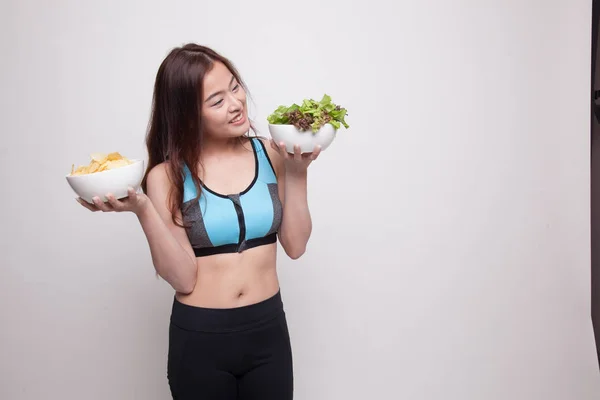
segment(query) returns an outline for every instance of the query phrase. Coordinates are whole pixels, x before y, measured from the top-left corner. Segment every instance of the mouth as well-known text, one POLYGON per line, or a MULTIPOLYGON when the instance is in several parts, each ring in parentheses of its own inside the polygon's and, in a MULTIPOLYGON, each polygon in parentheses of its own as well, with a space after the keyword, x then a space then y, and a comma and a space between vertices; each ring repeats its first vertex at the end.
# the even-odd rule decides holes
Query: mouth
POLYGON ((243 112, 239 114, 231 120, 228 122, 231 124, 237 125, 242 123, 246 121, 245 120, 244 113, 243 112))

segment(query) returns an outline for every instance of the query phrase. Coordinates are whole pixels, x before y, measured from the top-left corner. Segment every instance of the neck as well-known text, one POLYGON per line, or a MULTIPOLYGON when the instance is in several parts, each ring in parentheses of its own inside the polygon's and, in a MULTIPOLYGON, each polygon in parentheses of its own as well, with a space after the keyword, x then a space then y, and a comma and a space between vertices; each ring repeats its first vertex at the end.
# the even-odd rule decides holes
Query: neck
POLYGON ((202 152, 207 155, 229 153, 235 151, 242 143, 243 139, 242 137, 238 137, 223 139, 216 139, 206 135, 203 141, 202 148, 202 152))

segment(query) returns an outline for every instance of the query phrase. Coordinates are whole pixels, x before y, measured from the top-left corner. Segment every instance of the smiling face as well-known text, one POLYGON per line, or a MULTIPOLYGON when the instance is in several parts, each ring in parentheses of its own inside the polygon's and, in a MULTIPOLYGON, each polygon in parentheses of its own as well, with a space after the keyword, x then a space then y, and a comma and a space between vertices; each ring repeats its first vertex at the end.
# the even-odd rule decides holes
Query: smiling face
POLYGON ((212 69, 206 74, 203 81, 202 92, 203 97, 201 109, 204 132, 212 138, 217 139, 227 139, 242 136, 250 129, 250 123, 247 115, 246 96, 246 92, 229 69, 222 62, 215 62, 212 69))

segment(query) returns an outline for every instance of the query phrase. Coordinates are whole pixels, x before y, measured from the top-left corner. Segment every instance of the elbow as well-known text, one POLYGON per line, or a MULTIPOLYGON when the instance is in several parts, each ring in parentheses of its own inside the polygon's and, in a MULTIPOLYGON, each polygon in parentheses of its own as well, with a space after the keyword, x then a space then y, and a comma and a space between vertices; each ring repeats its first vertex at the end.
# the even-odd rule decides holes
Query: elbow
POLYGON ((179 287, 177 291, 185 295, 191 294, 194 290, 197 282, 197 271, 194 269, 192 274, 188 277, 180 282, 179 287))
POLYGON ((190 295, 193 291, 193 287, 188 289, 189 288, 184 287, 183 288, 178 290, 176 288, 175 290, 182 295, 190 295))
POLYGON ((188 295, 192 293, 195 287, 196 282, 195 281, 189 281, 183 282, 173 288, 178 292, 184 295, 188 295))
POLYGON ((165 281, 169 283, 172 288, 177 292, 181 294, 186 295, 191 294, 194 290, 196 285, 197 279, 197 273, 184 274, 189 276, 184 276, 172 274, 161 275, 165 281))
POLYGON ((305 247, 297 247, 295 248, 287 248, 285 249, 287 256, 293 260, 297 260, 298 259, 305 253, 306 249, 305 247))
POLYGON ((279 238, 281 244, 287 256, 293 260, 297 260, 305 253, 307 245, 307 241, 291 240, 287 237, 283 235, 280 235, 279 238))

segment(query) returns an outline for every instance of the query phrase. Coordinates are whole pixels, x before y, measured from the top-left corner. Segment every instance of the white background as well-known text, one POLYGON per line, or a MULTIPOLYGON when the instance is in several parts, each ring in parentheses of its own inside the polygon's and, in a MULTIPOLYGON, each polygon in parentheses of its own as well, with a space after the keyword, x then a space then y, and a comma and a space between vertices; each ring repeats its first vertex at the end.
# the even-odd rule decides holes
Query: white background
POLYGON ((166 283, 155 279, 146 240, 133 214, 91 214, 76 203, 64 177, 73 164, 87 164, 90 151, 117 151, 130 157, 145 157, 144 139, 156 70, 169 49, 190 41, 208 45, 233 60, 249 86, 254 101, 252 112, 262 135, 268 135, 266 116, 278 106, 326 94, 348 109, 349 131, 342 130, 330 148, 309 169, 309 199, 315 227, 306 255, 294 262, 280 252, 279 274, 293 341, 297 400, 370 399, 467 400, 583 400, 600 398, 600 383, 590 316, 589 163, 589 111, 591 0, 489 0, 367 1, 354 5, 347 1, 177 1, 11 1, 0 5, 1 159, 0 399, 168 399, 166 376, 167 327, 173 292, 166 283))

